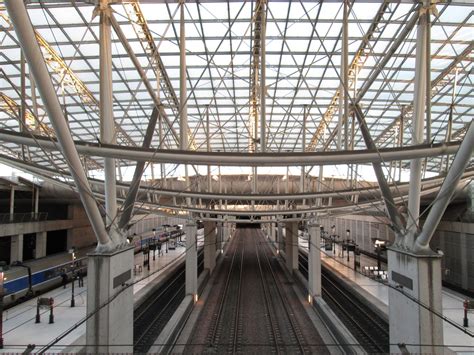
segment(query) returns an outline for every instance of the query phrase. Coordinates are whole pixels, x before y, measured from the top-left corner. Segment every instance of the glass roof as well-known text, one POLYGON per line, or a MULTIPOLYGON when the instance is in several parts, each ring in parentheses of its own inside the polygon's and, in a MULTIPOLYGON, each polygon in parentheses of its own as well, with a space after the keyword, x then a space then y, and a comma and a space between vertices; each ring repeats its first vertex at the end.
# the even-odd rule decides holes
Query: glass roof
MULTIPOLYGON (((207 150, 207 138, 212 151, 245 152, 261 149, 256 141, 255 120, 260 121, 262 91, 265 98, 266 150, 271 152, 336 150, 338 142, 339 92, 346 91, 350 105, 361 95, 359 102, 378 148, 406 146, 411 144, 417 26, 412 20, 419 17, 420 5, 407 2, 357 1, 350 4, 348 16, 348 84, 341 86, 341 59, 343 23, 343 5, 339 2, 322 2, 270 1, 263 16, 258 2, 201 2, 185 3, 185 32, 187 75, 187 96, 190 149, 207 150), (261 76, 261 55, 265 52, 265 81, 261 76), (261 31, 261 18, 266 18, 266 31, 261 31), (259 40, 264 35, 264 48, 259 40)), ((74 140, 96 142, 100 139, 99 104, 99 16, 94 16, 94 5, 79 1, 31 1, 27 8, 60 101, 63 106, 74 140)), ((462 139, 466 127, 473 119, 473 6, 466 1, 433 5, 431 20, 431 127, 429 142, 462 139)), ((113 14, 151 84, 155 88, 174 130, 179 133, 180 51, 180 13, 178 4, 159 1, 113 3, 113 14)), ((15 131, 25 131, 54 137, 39 91, 33 89, 27 63, 25 67, 25 128, 20 127, 22 71, 20 46, 4 6, 0 0, 0 128, 15 131)), ((154 103, 123 44, 112 29, 113 99, 118 145, 141 146, 154 103)), ((21 156, 22 148, 18 144, 2 142, 2 154, 12 155, 50 167, 66 168, 60 152, 45 154, 40 148, 30 147, 27 156, 21 156)), ((348 149, 366 149, 358 125, 348 111, 348 149)), ((163 134, 163 148, 175 149, 179 146, 164 121, 161 136, 157 125, 151 147, 158 148, 163 134)), ((441 158, 429 158, 427 169, 437 173, 440 169, 441 158)), ((103 163, 101 158, 88 159, 88 169, 100 169, 103 163)), ((346 145, 342 135, 341 146, 346 145)))

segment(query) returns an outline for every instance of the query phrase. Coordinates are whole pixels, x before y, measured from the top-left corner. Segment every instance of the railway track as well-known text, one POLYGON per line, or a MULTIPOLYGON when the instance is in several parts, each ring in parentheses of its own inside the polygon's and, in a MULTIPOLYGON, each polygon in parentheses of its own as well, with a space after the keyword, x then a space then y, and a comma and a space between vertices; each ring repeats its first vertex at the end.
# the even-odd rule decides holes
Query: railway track
MULTIPOLYGON (((344 323, 359 342, 362 347, 369 353, 389 353, 389 332, 388 325, 384 320, 365 304, 359 301, 357 297, 353 297, 351 290, 342 284, 326 268, 322 267, 322 295, 324 300, 329 304, 331 308, 344 323)), ((307 279, 308 275, 307 268, 308 263, 307 258, 303 253, 299 253, 299 265, 300 271, 307 279)))
POLYGON ((281 280, 275 275, 274 267, 280 265, 273 265, 268 254, 269 250, 267 244, 260 241, 258 244, 255 237, 255 247, 262 285, 267 312, 271 326, 271 331, 274 344, 272 351, 274 351, 278 354, 283 353, 310 353, 310 349, 304 345, 305 341, 300 328, 293 318, 293 310, 289 310, 291 302, 285 298, 281 290, 282 288, 281 280), (283 334, 287 338, 285 342, 283 338, 283 334))
MULTIPOLYGON (((146 353, 153 344, 156 339, 185 297, 185 264, 184 261, 174 274, 169 276, 160 288, 152 294, 138 307, 134 311, 134 353, 146 353)), ((198 274, 203 270, 203 249, 198 251, 198 274)))
POLYGON ((208 350, 212 350, 218 353, 226 352, 235 353, 238 336, 238 329, 241 293, 242 267, 244 254, 243 245, 236 245, 232 251, 232 257, 229 270, 225 281, 225 285, 222 291, 217 311, 210 324, 210 330, 206 341, 208 350))
POLYGON ((190 336, 182 341, 187 343, 183 353, 225 353, 229 354, 246 353, 274 353, 278 354, 295 353, 326 353, 326 346, 308 316, 295 293, 291 282, 287 278, 260 231, 249 228, 239 230, 232 242, 220 268, 212 279, 212 289, 200 311, 199 316, 189 332, 190 336))

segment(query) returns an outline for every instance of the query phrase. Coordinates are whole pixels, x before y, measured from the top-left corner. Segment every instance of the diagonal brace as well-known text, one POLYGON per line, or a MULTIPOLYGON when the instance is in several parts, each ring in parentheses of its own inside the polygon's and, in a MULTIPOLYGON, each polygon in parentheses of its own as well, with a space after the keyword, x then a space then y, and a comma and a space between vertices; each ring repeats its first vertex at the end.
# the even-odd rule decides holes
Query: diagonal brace
MULTIPOLYGON (((397 209, 391 192, 382 169, 381 162, 372 162, 373 168, 376 175, 377 179, 386 208, 394 230, 398 239, 404 229, 401 215, 397 209)), ((354 111, 364 140, 368 149, 375 150, 377 149, 369 131, 364 115, 361 110, 360 106, 357 103, 354 107, 354 111)))

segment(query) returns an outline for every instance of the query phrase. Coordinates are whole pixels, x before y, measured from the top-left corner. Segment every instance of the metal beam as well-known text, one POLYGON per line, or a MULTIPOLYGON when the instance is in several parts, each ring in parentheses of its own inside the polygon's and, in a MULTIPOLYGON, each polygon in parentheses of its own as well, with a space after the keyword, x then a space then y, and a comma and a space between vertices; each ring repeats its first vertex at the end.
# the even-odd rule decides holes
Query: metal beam
POLYGON ((30 64, 33 63, 30 67, 42 98, 47 112, 57 135, 61 150, 66 160, 83 204, 99 243, 97 249, 99 251, 106 251, 111 250, 116 247, 107 233, 106 229, 83 168, 68 127, 45 63, 32 26, 23 2, 15 0, 4 0, 5 4, 26 59, 30 64))
MULTIPOLYGON (((455 154, 461 142, 444 143, 372 150, 337 151, 325 152, 283 152, 278 154, 266 153, 251 154, 243 153, 185 151, 161 149, 148 149, 133 147, 126 147, 75 141, 76 147, 80 154, 105 157, 113 157, 125 160, 142 161, 161 163, 230 166, 301 166, 380 162, 396 160, 407 160, 420 157, 430 157, 448 154, 455 154)), ((0 139, 9 142, 31 146, 39 146, 45 149, 58 150, 55 140, 39 136, 32 138, 30 134, 26 134, 0 129, 0 139)))
MULTIPOLYGON (((427 55, 426 51, 427 41, 429 41, 427 29, 428 24, 427 17, 427 10, 430 5, 430 0, 424 0, 424 6, 419 14, 419 20, 417 28, 417 34, 415 71, 413 117, 414 127, 412 131, 412 145, 421 144, 424 140, 425 110, 427 86, 426 81, 428 80, 426 71, 427 55)), ((410 189, 408 199, 408 218, 406 227, 407 231, 404 242, 406 248, 412 249, 415 237, 418 233, 418 227, 420 212, 420 195, 421 183, 422 159, 414 159, 410 161, 410 189)))
MULTIPOLYGON (((121 213, 118 225, 119 229, 126 229, 130 221, 133 210, 133 206, 136 200, 138 193, 140 185, 141 178, 143 174, 146 162, 144 161, 137 161, 137 162, 132 180, 130 183, 128 192, 125 198, 125 200, 121 208, 121 213)), ((155 107, 152 112, 142 146, 144 148, 149 148, 151 143, 158 118, 158 111, 155 107)))
MULTIPOLYGON (((100 0, 100 4, 96 8, 100 15, 99 32, 100 40, 99 44, 100 52, 100 99, 99 103, 100 113, 100 134, 101 142, 108 144, 116 144, 115 126, 115 122, 113 114, 113 98, 112 75, 112 60, 111 27, 110 21, 111 9, 108 0, 100 0)), ((116 176, 116 168, 115 159, 109 157, 104 159, 105 200, 106 219, 106 228, 114 224, 117 213, 116 176)))
MULTIPOLYGON (((401 215, 399 213, 382 169, 381 162, 372 162, 373 168, 376 175, 386 209, 394 230, 398 238, 400 236, 404 228, 401 215)), ((356 117, 358 121, 361 133, 368 149, 376 150, 375 144, 371 136, 362 112, 359 106, 355 105, 353 109, 355 110, 356 117)))

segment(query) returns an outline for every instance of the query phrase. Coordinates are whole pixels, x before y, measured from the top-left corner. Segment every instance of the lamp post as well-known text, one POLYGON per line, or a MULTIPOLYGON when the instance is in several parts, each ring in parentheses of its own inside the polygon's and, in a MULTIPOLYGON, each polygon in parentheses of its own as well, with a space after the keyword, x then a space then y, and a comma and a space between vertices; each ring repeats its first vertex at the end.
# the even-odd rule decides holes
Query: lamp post
POLYGON ((330 235, 332 242, 332 251, 334 256, 335 256, 336 250, 336 240, 335 229, 335 225, 332 225, 331 228, 331 237, 330 235))
POLYGON ((154 228, 152 229, 153 235, 153 259, 155 262, 155 254, 157 246, 156 235, 156 229, 154 228))
POLYGON ((75 248, 73 245, 70 251, 71 256, 72 264, 71 263, 72 270, 71 297, 70 307, 75 307, 74 289, 75 283, 75 261, 76 257, 75 252, 75 248))
POLYGON ((347 258, 347 262, 349 262, 349 249, 350 235, 350 231, 348 228, 346 231, 346 246, 347 258))

